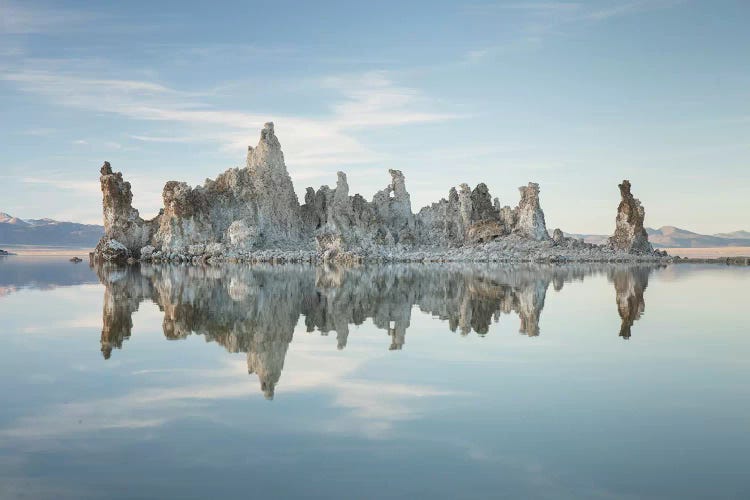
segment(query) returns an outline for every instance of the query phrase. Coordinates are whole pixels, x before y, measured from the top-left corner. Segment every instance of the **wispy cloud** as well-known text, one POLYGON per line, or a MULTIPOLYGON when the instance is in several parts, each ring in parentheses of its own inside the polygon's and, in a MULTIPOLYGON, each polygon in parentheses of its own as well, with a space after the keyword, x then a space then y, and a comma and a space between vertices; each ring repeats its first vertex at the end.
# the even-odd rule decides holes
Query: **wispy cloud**
POLYGON ((210 104, 210 92, 182 91, 158 82, 128 79, 118 79, 86 76, 87 66, 74 71, 62 69, 62 61, 44 61, 36 67, 31 62, 20 68, 0 70, 0 80, 17 84, 21 91, 41 96, 60 106, 73 107, 99 113, 116 114, 131 120, 167 122, 175 135, 130 134, 132 138, 141 142, 216 143, 221 149, 239 152, 255 141, 259 129, 265 121, 274 120, 279 123, 278 129, 284 140, 284 147, 291 164, 299 166, 348 164, 374 161, 379 157, 357 138, 356 132, 373 128, 445 121, 462 117, 458 114, 431 111, 436 106, 417 89, 398 85, 387 71, 378 71, 359 74, 330 76, 310 81, 322 89, 337 92, 326 114, 314 117, 287 115, 261 110, 246 112, 221 109, 210 104))
POLYGON ((43 127, 36 128, 28 129, 22 132, 23 134, 32 136, 43 137, 54 135, 58 131, 55 128, 43 127))
POLYGON ((498 5, 498 8, 508 10, 518 10, 540 12, 567 12, 580 9, 583 5, 579 2, 527 2, 521 3, 504 4, 498 5))
POLYGON ((0 35, 8 35, 50 33, 65 29, 69 30, 73 27, 94 20, 95 16, 91 13, 80 11, 63 10, 49 7, 41 8, 37 7, 33 8, 26 3, 15 2, 8 0, 0 0, 0 35))
POLYGON ((416 89, 396 85, 386 71, 372 71, 362 74, 327 77, 322 80, 322 86, 338 90, 344 97, 344 101, 333 105, 334 114, 333 123, 340 127, 377 127, 441 121, 457 118, 456 114, 429 112, 419 109, 420 105, 426 105, 430 102, 416 89))
POLYGON ((121 143, 113 141, 105 141, 98 143, 92 142, 86 139, 78 139, 71 142, 74 146, 87 146, 91 149, 105 150, 110 151, 118 151, 123 149, 123 145, 121 143))
POLYGON ((171 136, 162 136, 140 135, 130 135, 129 137, 132 139, 143 142, 162 143, 189 143, 197 141, 194 137, 186 136, 181 137, 171 136))
POLYGON ((684 0, 636 0, 638 1, 622 2, 606 7, 596 8, 586 11, 581 18, 588 20, 595 21, 603 21, 611 18, 643 12, 673 7, 684 2, 684 0))
POLYGON ((520 28, 516 37, 501 44, 475 48, 467 52, 464 59, 470 63, 478 63, 492 56, 514 50, 525 50, 541 46, 545 38, 563 33, 565 29, 570 29, 575 26, 608 21, 614 18, 656 10, 667 9, 682 3, 686 0, 631 0, 612 2, 531 2, 475 6, 468 11, 475 14, 488 15, 516 15, 521 16, 518 22, 520 28))
POLYGON ((100 191, 99 183, 95 181, 88 182, 80 181, 73 181, 62 179, 58 177, 43 178, 37 177, 23 177, 20 181, 26 184, 30 184, 50 186, 51 188, 74 191, 87 194, 98 194, 100 191))

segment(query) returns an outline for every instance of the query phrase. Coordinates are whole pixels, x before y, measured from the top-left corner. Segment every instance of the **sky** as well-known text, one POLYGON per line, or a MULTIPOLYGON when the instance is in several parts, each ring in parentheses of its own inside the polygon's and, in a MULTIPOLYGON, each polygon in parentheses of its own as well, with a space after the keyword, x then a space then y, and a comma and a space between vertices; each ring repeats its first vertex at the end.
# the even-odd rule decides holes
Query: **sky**
POLYGON ((646 226, 673 225, 709 234, 750 228, 750 3, 746 0, 495 1, 263 2, 133 1, 129 2, 0 1, 0 210, 17 216, 102 223, 98 170, 105 159, 132 184, 135 206, 148 218, 161 208, 161 189, 167 180, 182 180, 194 185, 244 163, 248 145, 256 145, 263 123, 272 120, 300 200, 307 186, 335 185, 337 171, 346 171, 351 192, 370 196, 390 183, 388 168, 403 170, 414 210, 446 196, 451 186, 484 182, 503 205, 516 206, 519 186, 538 181, 548 228, 580 233, 612 233, 619 196, 617 184, 627 177, 646 208, 646 226))

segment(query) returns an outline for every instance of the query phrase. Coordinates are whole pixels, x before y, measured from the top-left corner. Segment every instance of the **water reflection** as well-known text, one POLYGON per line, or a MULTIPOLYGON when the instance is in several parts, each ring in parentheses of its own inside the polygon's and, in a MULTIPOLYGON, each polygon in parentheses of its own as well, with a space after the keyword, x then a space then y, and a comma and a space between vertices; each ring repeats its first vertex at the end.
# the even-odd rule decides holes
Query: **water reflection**
POLYGON ((98 283, 95 275, 86 265, 70 263, 67 258, 39 256, 28 257, 24 256, 11 256, 9 257, 0 257, 0 299, 23 290, 52 290, 62 286, 71 286, 98 283))
POLYGON ((648 278, 652 269, 645 267, 624 268, 611 269, 608 274, 610 280, 614 283, 616 294, 618 312, 622 321, 619 335, 625 339, 629 339, 631 335, 631 329, 635 321, 639 319, 645 310, 644 292, 648 284, 648 278))
POLYGON ((208 341, 217 342, 229 351, 246 353, 248 372, 257 375, 264 395, 271 399, 280 379, 287 351, 301 315, 308 332, 336 333, 338 349, 347 346, 350 325, 360 325, 368 319, 378 328, 386 331, 390 338, 389 350, 400 350, 405 344, 413 306, 446 322, 450 330, 465 335, 475 332, 484 336, 503 314, 516 314, 520 321, 519 333, 533 337, 540 334, 539 321, 549 286, 560 292, 566 282, 579 281, 592 274, 605 274, 615 286, 617 309, 622 321, 619 336, 630 339, 632 325, 645 311, 644 295, 649 275, 656 268, 596 265, 576 266, 517 266, 423 264, 368 267, 256 266, 147 266, 123 268, 98 267, 96 271, 105 288, 101 350, 106 360, 111 357, 113 349, 120 349, 132 332, 132 315, 143 301, 153 301, 164 314, 163 333, 169 339, 181 339, 193 334, 203 335, 208 341))

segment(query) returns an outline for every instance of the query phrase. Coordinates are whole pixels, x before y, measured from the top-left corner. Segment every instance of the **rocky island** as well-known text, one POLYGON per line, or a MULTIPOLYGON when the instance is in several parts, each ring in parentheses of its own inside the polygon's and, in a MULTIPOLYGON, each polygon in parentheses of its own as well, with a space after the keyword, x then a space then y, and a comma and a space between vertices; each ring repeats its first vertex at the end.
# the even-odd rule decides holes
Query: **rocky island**
POLYGON ((520 200, 516 207, 502 206, 483 182, 472 189, 466 184, 449 189, 447 197, 413 214, 404 174, 398 170, 389 170, 391 181, 369 201, 358 194, 350 195, 346 175, 339 171, 335 187, 307 188, 303 204, 299 203, 273 124, 266 123, 255 148, 249 146, 245 168, 231 169, 195 188, 183 182, 168 181, 163 190, 164 207, 154 219, 144 221, 132 204, 131 185, 106 161, 100 170, 105 234, 91 255, 92 261, 122 263, 141 261, 203 262, 207 261, 292 262, 490 261, 505 262, 657 261, 667 259, 666 253, 652 249, 643 225, 645 212, 639 200, 632 196, 630 182, 626 179, 619 185, 621 200, 617 211, 615 232, 606 245, 591 244, 564 235, 560 228, 548 233, 539 198, 540 186, 532 182, 519 188, 520 200))

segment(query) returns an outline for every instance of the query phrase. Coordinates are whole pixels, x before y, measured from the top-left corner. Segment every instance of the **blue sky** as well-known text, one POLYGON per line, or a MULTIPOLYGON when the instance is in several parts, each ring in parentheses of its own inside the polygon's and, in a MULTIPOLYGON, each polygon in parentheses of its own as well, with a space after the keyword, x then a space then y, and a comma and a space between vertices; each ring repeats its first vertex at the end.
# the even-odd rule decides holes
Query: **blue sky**
POLYGON ((161 187, 172 178, 195 184, 244 162, 247 146, 255 144, 264 121, 274 120, 298 194, 307 186, 334 185, 336 170, 347 171, 351 191, 370 196, 389 182, 388 167, 404 171, 415 210, 446 195, 450 186, 484 181, 503 204, 517 204, 517 187, 531 180, 539 183, 548 225, 572 232, 612 232, 620 180, 628 177, 646 208, 646 224, 655 227, 668 224, 709 233, 750 228, 750 3, 745 0, 502 1, 490 2, 190 2, 45 2, 0 0, 0 210, 25 218, 45 217, 88 222, 101 222, 98 168, 106 159, 134 185, 134 203, 144 216, 154 216, 161 205, 161 187))

